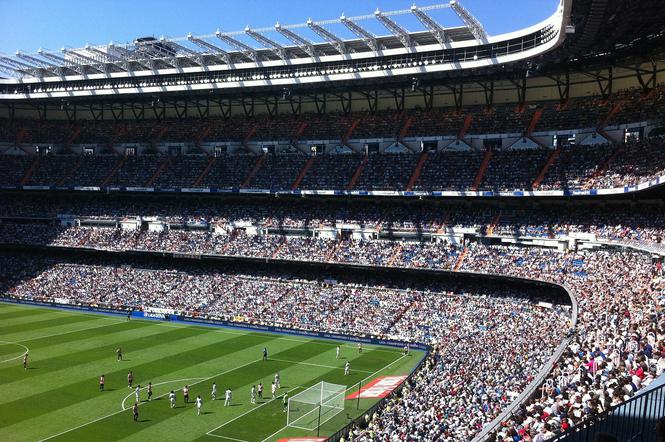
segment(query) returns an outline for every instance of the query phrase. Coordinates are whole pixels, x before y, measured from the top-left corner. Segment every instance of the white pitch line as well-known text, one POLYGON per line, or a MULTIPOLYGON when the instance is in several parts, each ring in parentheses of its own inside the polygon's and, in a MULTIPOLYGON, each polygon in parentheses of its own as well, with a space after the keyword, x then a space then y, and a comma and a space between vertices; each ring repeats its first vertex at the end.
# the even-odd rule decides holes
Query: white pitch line
MULTIPOLYGON (((184 379, 172 380, 166 381, 154 384, 152 384, 153 387, 161 385, 179 382, 182 382, 194 380, 201 380, 206 378, 182 378, 184 379)), ((126 396, 123 400, 121 404, 121 410, 124 411, 128 409, 126 408, 125 407, 125 401, 130 397, 134 395, 135 395, 135 391, 126 396)), ((149 387, 146 386, 141 388, 138 391, 145 390, 149 387)))
MULTIPOLYGON (((405 357, 407 355, 402 355, 401 357, 393 361, 384 367, 374 372, 362 380, 361 382, 363 382, 373 376, 388 368, 405 357)), ((261 441, 261 442, 265 442, 272 438, 274 436, 281 432, 285 429, 288 428, 288 425, 283 427, 266 438, 261 441)), ((354 386, 359 384, 360 383, 355 383, 354 386)), ((348 387, 346 391, 350 390, 348 389, 348 387)))
MULTIPOLYGON (((125 322, 126 321, 115 321, 115 322, 111 324, 106 324, 95 326, 83 328, 75 330, 72 330, 64 332, 41 336, 36 337, 17 341, 18 342, 25 342, 59 336, 73 333, 90 330, 104 327, 108 327, 114 325, 125 322)), ((113 318, 99 318, 102 319, 109 320, 113 318)))
POLYGON ((224 439, 230 440, 238 442, 250 442, 245 440, 233 438, 225 436, 218 435, 210 433, 206 433, 206 435, 224 439))
MULTIPOLYGON (((298 361, 286 360, 282 359, 268 358, 271 360, 281 362, 286 362, 299 365, 305 365, 317 367, 335 369, 344 370, 344 367, 325 365, 298 361)), ((368 370, 363 370, 355 369, 353 370, 357 372, 370 373, 375 373, 368 370)))
MULTIPOLYGON (((285 395, 282 395, 268 400, 258 406, 253 408, 230 420, 208 431, 206 434, 218 437, 222 437, 227 438, 233 440, 239 440, 237 439, 229 438, 224 436, 220 436, 215 434, 210 434, 213 432, 227 425, 248 414, 253 412, 266 405, 278 399, 283 397, 285 395)), ((297 386, 287 391, 287 394, 298 389, 303 388, 302 386, 297 386)))
MULTIPOLYGON (((125 411, 126 410, 121 410, 98 418, 88 422, 69 429, 54 435, 45 438, 40 440, 40 442, 46 441, 60 436, 84 427, 97 422, 104 419, 114 416, 125 411)), ((257 359, 233 368, 224 371, 220 373, 214 375, 207 378, 199 378, 203 380, 195 382, 190 385, 196 385, 200 383, 228 373, 242 368, 255 363, 261 361, 261 359, 257 359)), ((165 393, 156 397, 156 399, 166 396, 169 393, 165 393)), ((147 402, 142 402, 139 406, 146 403, 147 402)))
POLYGON ((13 361, 21 358, 29 352, 29 348, 27 346, 20 344, 16 342, 4 341, 0 341, 0 345, 1 344, 15 345, 21 347, 25 350, 21 355, 0 361, 0 365, 2 363, 13 361))

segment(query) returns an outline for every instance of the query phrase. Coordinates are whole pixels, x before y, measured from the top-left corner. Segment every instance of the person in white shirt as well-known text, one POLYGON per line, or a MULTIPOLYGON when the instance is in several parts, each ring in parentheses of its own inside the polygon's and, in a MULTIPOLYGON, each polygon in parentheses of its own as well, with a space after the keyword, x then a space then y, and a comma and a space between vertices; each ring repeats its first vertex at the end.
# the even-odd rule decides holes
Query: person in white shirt
POLYGON ((224 406, 230 406, 232 397, 232 391, 228 387, 226 391, 225 394, 225 399, 224 406))
POLYGON ((340 348, 339 344, 336 348, 336 359, 339 359, 340 357, 340 348))
POLYGON ((200 395, 198 395, 196 399, 197 416, 201 414, 202 403, 202 399, 200 395))
POLYGON ((253 385, 251 389, 250 396, 250 400, 251 404, 256 404, 256 387, 253 385))
POLYGON ((176 402, 176 396, 173 390, 169 393, 169 399, 171 408, 175 408, 176 402))
POLYGON ((278 372, 275 375, 275 382, 274 382, 277 389, 281 388, 280 383, 280 376, 278 372))
POLYGON ((273 399, 275 399, 276 395, 276 387, 275 382, 272 382, 271 387, 272 400, 273 399))
POLYGON ((350 362, 348 361, 346 361, 344 371, 344 375, 349 375, 350 371, 350 362))
POLYGON ((217 388, 216 383, 213 383, 212 386, 211 396, 213 401, 216 400, 217 390, 217 388))
POLYGON ((136 389, 135 387, 135 392, 136 402, 140 402, 140 385, 137 385, 136 389))

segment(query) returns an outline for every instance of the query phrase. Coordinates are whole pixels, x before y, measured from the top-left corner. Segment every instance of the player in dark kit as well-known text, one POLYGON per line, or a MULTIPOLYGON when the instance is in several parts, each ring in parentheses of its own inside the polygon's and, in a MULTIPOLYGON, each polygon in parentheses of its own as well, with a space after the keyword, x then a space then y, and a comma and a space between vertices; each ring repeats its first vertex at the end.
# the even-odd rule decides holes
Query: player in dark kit
POLYGON ((133 381, 134 377, 133 376, 133 372, 131 371, 130 370, 127 376, 128 388, 132 388, 133 381))
POLYGON ((132 408, 134 422, 138 422, 139 416, 139 409, 138 404, 136 401, 132 408))
POLYGON ((266 361, 268 360, 268 351, 266 347, 264 347, 263 350, 263 360, 266 361))
POLYGON ((23 357, 23 368, 27 370, 28 362, 28 353, 27 350, 23 357))
POLYGON ((147 389, 148 397, 148 401, 150 401, 153 394, 153 388, 151 382, 149 382, 148 385, 147 389))
POLYGON ((100 391, 104 391, 105 383, 105 376, 102 374, 99 379, 99 389, 100 391))

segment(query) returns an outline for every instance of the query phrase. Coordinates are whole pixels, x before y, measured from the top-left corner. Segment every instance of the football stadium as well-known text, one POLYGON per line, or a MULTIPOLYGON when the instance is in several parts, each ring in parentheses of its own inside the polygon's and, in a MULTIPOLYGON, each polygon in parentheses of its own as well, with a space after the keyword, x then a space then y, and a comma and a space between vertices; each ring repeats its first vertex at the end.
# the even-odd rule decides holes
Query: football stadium
POLYGON ((263 441, 665 442, 665 6, 661 0, 537 0, 545 19, 497 33, 479 18, 498 14, 503 2, 431 1, 388 8, 357 2, 353 14, 324 15, 313 1, 301 21, 280 22, 278 13, 297 7, 287 1, 257 17, 246 4, 227 3, 249 25, 170 37, 137 34, 132 41, 0 52, 0 441, 263 441))

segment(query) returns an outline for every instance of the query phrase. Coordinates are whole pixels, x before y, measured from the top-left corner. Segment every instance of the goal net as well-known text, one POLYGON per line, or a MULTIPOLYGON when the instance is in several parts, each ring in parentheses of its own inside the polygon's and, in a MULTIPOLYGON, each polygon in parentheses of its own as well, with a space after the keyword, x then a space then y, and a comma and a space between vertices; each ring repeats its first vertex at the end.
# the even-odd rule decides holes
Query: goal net
POLYGON ((321 382, 297 394, 288 400, 287 426, 308 430, 316 430, 318 426, 322 425, 344 410, 344 403, 346 386, 321 382))

